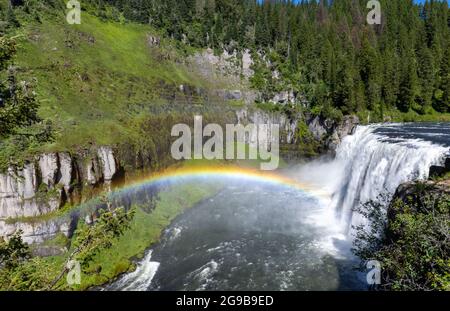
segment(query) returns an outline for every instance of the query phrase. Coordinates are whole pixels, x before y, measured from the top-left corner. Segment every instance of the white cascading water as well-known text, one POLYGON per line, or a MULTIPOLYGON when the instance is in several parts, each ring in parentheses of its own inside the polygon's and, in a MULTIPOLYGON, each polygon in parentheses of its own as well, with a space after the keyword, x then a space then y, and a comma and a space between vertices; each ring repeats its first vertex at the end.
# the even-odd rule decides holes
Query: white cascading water
MULTIPOLYGON (((291 280, 300 279, 293 271, 297 271, 301 277, 301 284, 308 284, 309 280, 313 280, 325 288, 333 282, 339 283, 341 276, 320 281, 316 270, 311 274, 301 275, 307 270, 303 261, 317 260, 316 264, 321 265, 311 250, 317 251, 320 257, 325 253, 343 261, 348 260, 352 235, 351 228, 366 222, 354 209, 359 204, 378 199, 383 194, 391 196, 401 183, 428 178, 430 166, 443 163, 445 156, 449 152, 450 134, 450 127, 440 128, 435 131, 430 128, 421 135, 445 137, 443 142, 447 147, 419 139, 407 128, 395 128, 396 125, 358 126, 354 134, 346 137, 338 148, 334 159, 323 159, 287 168, 282 173, 321 190, 319 195, 312 195, 315 199, 309 202, 304 195, 299 196, 277 189, 272 193, 266 188, 260 192, 248 192, 248 199, 243 192, 238 194, 230 186, 225 195, 240 195, 232 205, 237 209, 241 203, 241 212, 248 209, 250 204, 257 205, 260 210, 266 203, 268 208, 277 208, 277 204, 286 204, 292 207, 292 211, 297 208, 306 212, 289 214, 296 225, 304 225, 306 231, 298 231, 301 243, 295 251, 283 253, 281 257, 276 257, 279 251, 272 253, 264 251, 262 260, 264 273, 255 273, 254 276, 264 277, 272 263, 278 269, 278 260, 288 259, 287 282, 284 277, 280 288, 284 290, 291 280), (258 194, 269 201, 258 201, 258 194), (311 228, 318 231, 309 236, 311 228), (387 136, 386 130, 392 131, 393 135, 387 136), (397 131, 409 134, 397 136, 397 131)), ((179 288, 186 288, 187 284, 198 284, 198 290, 206 290, 210 284, 224 284, 222 288, 229 288, 229 282, 248 286, 248 282, 233 274, 233 268, 254 273, 253 266, 258 264, 259 260, 251 261, 252 251, 251 245, 262 236, 258 230, 248 231, 258 233, 248 241, 246 236, 229 241, 225 233, 223 242, 214 234, 212 240, 198 239, 202 242, 195 248, 196 239, 190 238, 194 243, 191 250, 184 251, 185 247, 172 247, 182 233, 179 223, 173 228, 165 232, 169 235, 167 241, 154 250, 161 262, 166 251, 175 263, 183 263, 180 273, 185 279, 179 284, 179 288), (240 263, 229 270, 230 280, 217 277, 216 272, 226 273, 227 266, 223 262, 235 262, 237 257, 240 263), (208 247, 206 253, 201 253, 207 242, 215 246, 219 241, 219 247, 208 247), (237 244, 224 252, 221 244, 232 245, 237 244), (204 254, 196 259, 190 258, 197 252, 204 254), (240 264, 248 259, 250 264, 240 264), (250 247, 249 253, 246 252, 246 246, 250 247), (191 270, 185 268, 192 264, 191 270)), ((152 251, 149 251, 143 260, 138 263, 136 271, 125 275, 106 289, 115 290, 147 290, 151 287, 153 279, 176 268, 176 264, 162 261, 162 265, 175 265, 170 268, 161 269, 160 263, 152 260, 152 251)), ((216 219, 224 219, 231 216, 226 213, 222 215, 216 209, 227 210, 229 203, 218 197, 216 203, 200 205, 200 217, 190 214, 185 217, 183 227, 193 238, 198 234, 194 226, 204 222, 210 216, 216 219)), ((282 226, 275 229, 276 234, 265 242, 283 243, 285 237, 292 239, 290 226, 282 226), (283 228, 288 228, 288 234, 282 236, 283 228)), ((259 223, 265 214, 261 212, 261 219, 257 217, 256 227, 269 224, 259 223)), ((236 219, 231 228, 223 232, 234 232, 236 219)), ((177 280, 173 278, 171 286, 176 286, 177 280)), ((277 216, 283 220, 283 210, 277 216)), ((265 282, 252 284, 256 288, 265 282)), ((256 225, 251 222, 242 222, 246 225, 256 225)), ((349 274, 345 277, 353 279, 354 274, 349 274)), ((248 219, 246 215, 241 215, 242 219, 248 219)), ((350 271, 354 271, 351 263, 350 271)), ((281 273, 276 269, 277 276, 281 273)))
POLYGON ((430 166, 442 163, 444 155, 448 152, 449 148, 426 141, 418 139, 391 138, 375 133, 378 125, 359 126, 353 135, 347 136, 338 148, 335 159, 332 163, 338 173, 336 180, 331 203, 341 223, 347 230, 354 226, 364 224, 365 221, 360 214, 354 212, 354 208, 359 204, 378 199, 383 194, 392 195, 401 183, 416 180, 423 180, 428 178, 430 166))
POLYGON ((146 291, 150 285, 154 276, 159 268, 160 264, 159 262, 151 261, 152 251, 153 250, 149 250, 145 256, 142 261, 137 264, 136 270, 130 273, 124 275, 117 281, 116 286, 120 287, 122 291, 146 291))

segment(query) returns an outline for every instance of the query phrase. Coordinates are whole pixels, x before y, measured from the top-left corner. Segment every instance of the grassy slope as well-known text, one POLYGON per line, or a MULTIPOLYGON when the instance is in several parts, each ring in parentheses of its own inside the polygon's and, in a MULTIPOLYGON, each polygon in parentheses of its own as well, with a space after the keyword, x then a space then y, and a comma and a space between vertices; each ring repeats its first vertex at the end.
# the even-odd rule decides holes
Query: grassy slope
POLYGON ((203 86, 207 83, 178 62, 182 53, 174 47, 175 43, 168 40, 163 40, 160 48, 150 48, 147 43, 147 34, 157 34, 153 29, 144 25, 104 22, 84 12, 81 25, 70 26, 64 22, 64 17, 48 17, 41 24, 29 23, 22 28, 22 38, 16 64, 20 67, 21 77, 28 80, 34 77, 37 79, 36 92, 41 103, 40 116, 53 120, 58 130, 58 139, 56 144, 48 147, 55 149, 64 149, 89 143, 106 144, 116 143, 121 140, 126 140, 129 135, 134 135, 133 121, 145 114, 150 113, 155 106, 167 104, 160 97, 161 89, 157 87, 161 81, 173 86, 185 83, 203 86))

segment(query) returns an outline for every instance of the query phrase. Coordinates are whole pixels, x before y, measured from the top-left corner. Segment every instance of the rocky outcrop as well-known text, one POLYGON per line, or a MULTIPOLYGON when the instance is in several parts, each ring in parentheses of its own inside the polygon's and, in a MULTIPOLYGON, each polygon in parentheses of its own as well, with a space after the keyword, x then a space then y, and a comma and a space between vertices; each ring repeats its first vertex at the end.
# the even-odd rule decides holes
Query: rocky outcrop
POLYGON ((250 90, 244 90, 246 91, 235 89, 237 90, 227 90, 219 89, 221 90, 216 90, 214 95, 224 100, 229 101, 241 101, 247 105, 249 105, 253 103, 257 100, 259 96, 257 92, 250 90))
POLYGON ((98 158, 100 161, 101 169, 103 176, 104 181, 108 182, 108 183, 112 181, 114 177, 118 170, 117 169, 116 159, 115 158, 112 149, 108 147, 100 147, 97 152, 98 154, 98 158))
POLYGON ((446 158, 444 165, 440 166, 434 165, 436 166, 431 166, 430 169, 429 176, 432 177, 440 177, 450 172, 450 158, 446 158))
POLYGON ((31 244, 41 243, 52 238, 61 233, 68 237, 70 233, 70 221, 52 220, 37 222, 15 222, 0 220, 0 236, 7 237, 19 231, 19 230, 23 232, 22 235, 24 242, 31 244))
MULTIPOLYGON (((230 54, 225 48, 220 55, 215 55, 213 49, 207 49, 202 52, 196 54, 189 59, 199 71, 202 76, 208 79, 212 78, 216 78, 220 75, 228 76, 230 78, 234 77, 236 78, 234 82, 239 82, 240 78, 239 77, 243 70, 243 69, 239 63, 242 61, 238 59, 237 54, 237 50, 230 54)), ((248 54, 246 54, 246 72, 248 73, 250 69, 250 62, 248 59, 248 54)))
POLYGON ((103 185, 109 185, 114 179, 119 170, 120 165, 114 155, 113 150, 109 147, 101 147, 93 151, 84 151, 78 154, 60 153, 45 153, 28 162, 21 168, 9 167, 7 172, 0 174, 0 219, 7 219, 25 217, 37 217, 53 212, 68 202, 78 201, 82 189, 86 187, 95 187, 103 185))
MULTIPOLYGON (((319 117, 310 118, 305 121, 301 115, 289 116, 281 112, 268 112, 260 110, 249 111, 248 109, 240 109, 236 114, 238 123, 243 124, 251 123, 257 125, 265 124, 270 126, 274 124, 279 125, 280 133, 280 145, 290 145, 298 143, 297 138, 298 122, 306 122, 314 138, 323 145, 323 149, 329 150, 334 152, 337 147, 345 136, 353 134, 356 127, 359 123, 359 119, 355 116, 345 116, 341 122, 326 120, 319 117)), ((255 132, 250 135, 250 143, 255 142, 257 133, 255 132)), ((267 142, 273 141, 274 137, 266 137, 267 142)))
MULTIPOLYGON (((234 49, 230 52, 225 48, 220 55, 216 55, 212 49, 207 49, 189 58, 188 62, 193 64, 194 68, 199 71, 200 75, 209 80, 223 80, 227 82, 226 84, 241 87, 249 84, 250 79, 254 74, 253 66, 254 60, 251 52, 248 48, 241 51, 234 49)), ((252 104, 257 100, 264 102, 269 102, 276 105, 284 105, 297 103, 305 105, 304 99, 291 89, 287 89, 276 93, 265 94, 265 92, 256 91, 226 90, 218 90, 216 95, 225 100, 243 100, 247 105, 252 104)), ((266 58, 265 54, 257 51, 256 56, 266 62, 269 69, 272 65, 266 58)), ((274 79, 280 79, 280 73, 275 70, 273 72, 274 79)))
POLYGON ((326 143, 330 150, 336 150, 341 143, 344 137, 348 136, 353 134, 357 126, 360 122, 358 116, 344 116, 343 120, 334 124, 331 134, 328 139, 326 143))
MULTIPOLYGON (((279 125, 280 135, 280 144, 291 144, 295 143, 295 134, 297 127, 298 119, 289 119, 285 114, 273 112, 274 113, 265 112, 261 110, 257 110, 249 112, 247 109, 243 109, 236 112, 237 120, 238 124, 247 124, 251 123, 257 125, 268 125, 269 130, 274 124, 279 125)), ((255 127, 249 136, 249 141, 246 142, 251 145, 256 145, 258 141, 258 135, 257 130, 255 127)), ((267 131, 267 136, 263 137, 264 141, 260 143, 269 144, 274 140, 271 131, 267 131)))
MULTIPOLYGON (((397 189, 389 206, 388 205, 387 215, 388 221, 394 219, 397 214, 404 211, 397 209, 395 203, 399 200, 404 203, 408 204, 409 208, 415 209, 420 208, 422 202, 426 201, 430 198, 436 199, 445 197, 450 198, 450 180, 444 180, 437 182, 430 180, 426 181, 402 183, 397 189), (412 202, 416 204, 409 204, 412 202)), ((422 212, 429 213, 429 210, 412 210, 409 212, 422 212)))
POLYGON ((354 116, 344 116, 342 121, 338 122, 326 119, 319 116, 311 116, 307 122, 309 129, 316 140, 323 142, 324 145, 329 151, 334 152, 339 144, 340 144, 343 138, 353 133, 359 123, 358 117, 354 116))
POLYGON ((283 91, 275 94, 272 99, 268 100, 271 102, 275 104, 282 105, 291 104, 295 104, 293 103, 297 102, 297 97, 295 93, 291 90, 292 91, 283 91))

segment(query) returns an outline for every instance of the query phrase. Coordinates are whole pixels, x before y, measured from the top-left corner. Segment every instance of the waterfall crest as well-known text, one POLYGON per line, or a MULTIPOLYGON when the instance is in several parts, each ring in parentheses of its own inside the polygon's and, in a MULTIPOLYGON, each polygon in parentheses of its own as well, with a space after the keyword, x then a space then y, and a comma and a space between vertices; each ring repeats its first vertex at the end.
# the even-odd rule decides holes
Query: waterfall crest
POLYGON ((450 151, 448 147, 418 138, 406 137, 401 135, 395 136, 384 135, 382 131, 378 131, 384 125, 371 125, 369 126, 359 126, 353 135, 347 136, 337 150, 336 157, 332 164, 338 172, 332 197, 331 203, 341 223, 348 229, 363 222, 362 216, 354 212, 354 208, 359 204, 378 199, 383 194, 392 195, 400 184, 408 181, 428 179, 430 165, 441 164, 444 160, 444 155, 450 151))

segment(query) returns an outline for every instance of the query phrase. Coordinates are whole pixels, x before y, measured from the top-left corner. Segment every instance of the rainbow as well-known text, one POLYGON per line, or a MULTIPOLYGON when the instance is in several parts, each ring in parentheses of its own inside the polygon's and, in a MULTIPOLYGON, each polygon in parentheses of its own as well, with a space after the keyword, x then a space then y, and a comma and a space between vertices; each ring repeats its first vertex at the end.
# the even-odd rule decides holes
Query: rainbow
POLYGON ((202 166, 191 165, 193 166, 174 167, 136 179, 121 188, 114 190, 115 193, 118 194, 133 190, 141 187, 148 186, 164 182, 182 182, 197 178, 215 178, 219 179, 228 178, 232 178, 238 180, 252 181, 286 187, 310 194, 316 196, 325 196, 326 193, 309 184, 300 182, 277 173, 228 165, 202 166))

